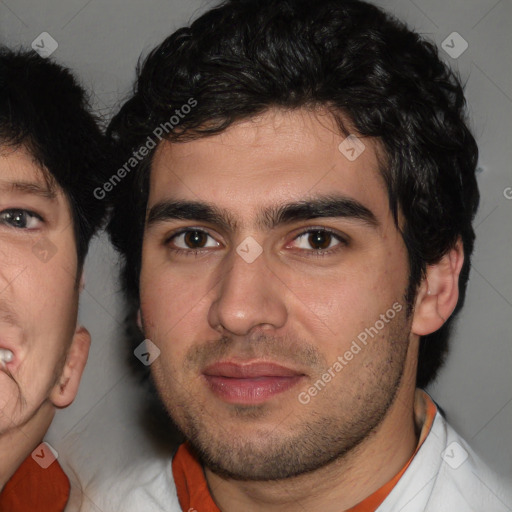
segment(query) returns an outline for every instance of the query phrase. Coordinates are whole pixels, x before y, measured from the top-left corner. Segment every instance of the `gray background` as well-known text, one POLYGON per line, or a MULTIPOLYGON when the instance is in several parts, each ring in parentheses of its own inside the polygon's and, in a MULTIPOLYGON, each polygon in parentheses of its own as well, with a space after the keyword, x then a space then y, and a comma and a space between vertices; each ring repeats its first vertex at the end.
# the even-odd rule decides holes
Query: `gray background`
MULTIPOLYGON (((458 32, 468 43, 468 49, 456 59, 439 50, 448 63, 458 70, 465 82, 473 128, 481 150, 479 183, 481 188, 481 203, 476 223, 477 240, 466 304, 457 324, 449 359, 437 382, 429 391, 446 412, 450 422, 489 464, 502 472, 512 473, 512 342, 512 273, 509 268, 512 242, 512 199, 512 177, 510 167, 512 160, 512 65, 512 0, 431 0, 425 1, 389 0, 377 2, 440 46, 451 32, 458 32)), ((117 259, 105 236, 101 235, 92 245, 86 266, 86 286, 81 299, 80 321, 91 331, 93 339, 90 358, 77 399, 71 407, 59 412, 47 438, 59 452, 61 461, 68 471, 79 473, 80 485, 91 492, 101 479, 93 469, 104 465, 105 453, 112 454, 112 465, 124 466, 136 457, 151 457, 159 454, 141 432, 136 407, 143 399, 141 388, 129 372, 121 327, 123 316, 117 271, 117 259)), ((29 46, 41 32, 48 32, 60 45, 52 57, 76 70, 84 86, 91 90, 94 107, 107 119, 130 90, 137 59, 177 28, 214 3, 194 0, 152 0, 144 2, 112 0, 0 0, 0 43, 29 46)))

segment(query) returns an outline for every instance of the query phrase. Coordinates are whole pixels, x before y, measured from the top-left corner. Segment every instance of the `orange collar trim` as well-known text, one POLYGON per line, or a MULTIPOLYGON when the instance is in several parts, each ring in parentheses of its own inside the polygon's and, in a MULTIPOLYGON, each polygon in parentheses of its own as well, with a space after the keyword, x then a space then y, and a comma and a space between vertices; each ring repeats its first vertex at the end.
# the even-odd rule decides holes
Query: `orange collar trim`
POLYGON ((56 460, 44 470, 30 455, 21 465, 16 472, 6 484, 0 495, 0 511, 19 512, 35 511, 40 512, 62 512, 67 504, 70 493, 70 482, 56 460))

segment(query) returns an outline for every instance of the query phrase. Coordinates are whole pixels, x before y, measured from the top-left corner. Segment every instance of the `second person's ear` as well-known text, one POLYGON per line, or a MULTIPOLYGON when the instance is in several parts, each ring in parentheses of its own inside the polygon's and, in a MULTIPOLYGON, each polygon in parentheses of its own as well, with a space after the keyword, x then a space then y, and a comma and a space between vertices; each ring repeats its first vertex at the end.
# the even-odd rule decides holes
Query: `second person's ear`
POLYGON ((90 345, 91 338, 89 333, 86 328, 79 326, 75 331, 71 345, 68 351, 65 363, 58 381, 52 390, 50 396, 50 401, 57 407, 61 408, 69 406, 75 398, 78 391, 79 384, 87 361, 90 345))

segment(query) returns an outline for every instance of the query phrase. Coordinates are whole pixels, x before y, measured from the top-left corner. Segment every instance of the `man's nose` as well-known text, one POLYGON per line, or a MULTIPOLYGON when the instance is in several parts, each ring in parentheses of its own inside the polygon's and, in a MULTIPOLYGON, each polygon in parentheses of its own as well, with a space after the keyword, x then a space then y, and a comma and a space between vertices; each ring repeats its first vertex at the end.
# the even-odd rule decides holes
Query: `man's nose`
POLYGON ((226 263, 227 268, 216 290, 216 295, 210 307, 208 318, 211 327, 218 331, 228 332, 233 335, 246 336, 254 327, 258 326, 268 329, 278 329, 286 324, 287 314, 283 285, 267 265, 264 253, 260 254, 254 261, 246 260, 234 251, 226 263))

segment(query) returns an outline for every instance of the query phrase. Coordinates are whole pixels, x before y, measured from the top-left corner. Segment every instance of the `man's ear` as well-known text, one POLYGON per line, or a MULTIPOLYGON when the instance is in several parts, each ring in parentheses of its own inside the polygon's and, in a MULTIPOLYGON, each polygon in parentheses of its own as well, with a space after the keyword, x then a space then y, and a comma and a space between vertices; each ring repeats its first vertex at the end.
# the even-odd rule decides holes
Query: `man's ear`
POLYGON ((428 266, 426 275, 419 287, 415 302, 413 321, 411 329, 414 334, 421 336, 427 335, 436 331, 445 323, 456 307, 459 296, 459 289, 458 284, 460 272, 464 261, 464 252, 460 238, 453 248, 444 255, 438 263, 428 266))
POLYGON ((67 356, 66 361, 58 381, 55 385, 50 394, 50 400, 56 407, 63 408, 69 406, 73 401, 76 396, 81 378, 88 356, 91 338, 89 332, 83 327, 77 327, 70 347, 67 356))

